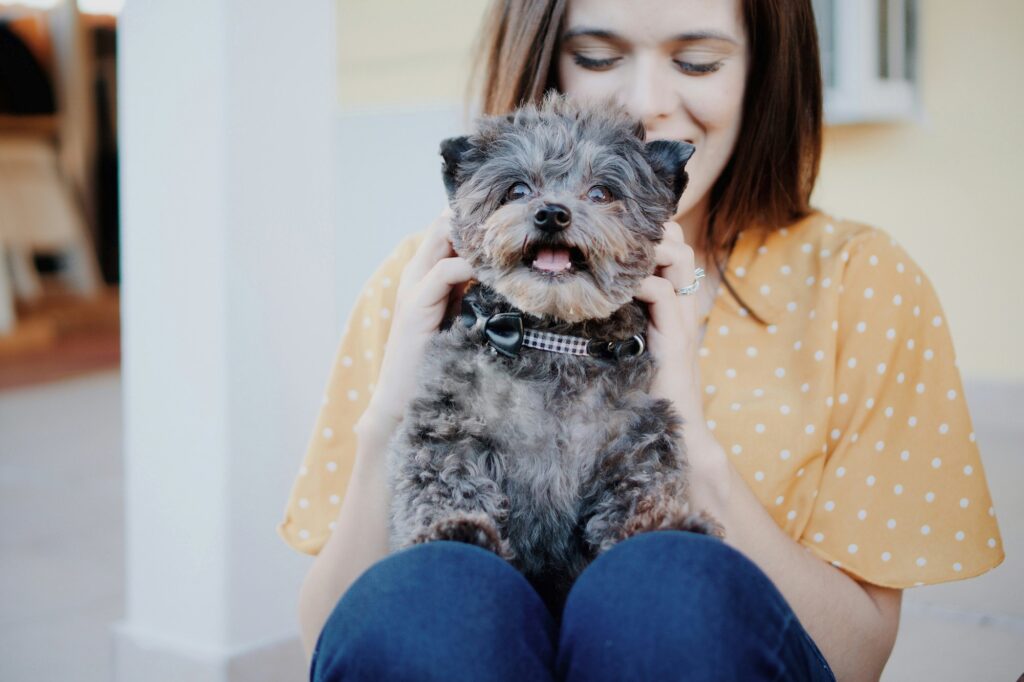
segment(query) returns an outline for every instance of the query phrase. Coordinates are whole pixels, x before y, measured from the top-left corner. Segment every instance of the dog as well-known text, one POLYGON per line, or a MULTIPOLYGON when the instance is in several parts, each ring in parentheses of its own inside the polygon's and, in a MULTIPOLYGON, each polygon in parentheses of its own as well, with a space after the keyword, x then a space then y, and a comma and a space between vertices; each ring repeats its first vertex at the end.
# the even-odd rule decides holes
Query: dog
POLYGON ((551 92, 537 105, 528 104, 508 115, 480 117, 474 134, 442 141, 442 175, 452 211, 452 248, 474 267, 474 280, 462 298, 461 314, 429 341, 417 391, 388 447, 391 550, 434 540, 457 540, 491 550, 522 571, 553 611, 560 609, 575 578, 598 555, 634 533, 676 528, 722 537, 722 527, 706 513, 690 510, 687 500, 687 460, 681 436, 683 422, 670 401, 648 395, 657 365, 644 345, 649 313, 634 297, 642 281, 655 271, 655 250, 688 182, 685 165, 695 148, 687 143, 666 140, 646 141, 643 125, 614 103, 588 107, 551 92))

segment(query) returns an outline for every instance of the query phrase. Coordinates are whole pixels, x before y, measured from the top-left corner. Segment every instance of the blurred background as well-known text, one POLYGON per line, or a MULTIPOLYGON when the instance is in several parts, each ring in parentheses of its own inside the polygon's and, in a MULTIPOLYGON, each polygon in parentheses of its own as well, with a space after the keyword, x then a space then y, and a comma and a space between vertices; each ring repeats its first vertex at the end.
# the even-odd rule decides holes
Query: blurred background
MULTIPOLYGON (((309 0, 297 4, 262 0, 35 0, 0 4, 0 680, 301 680, 306 677, 295 612, 299 586, 311 559, 288 549, 274 533, 315 420, 336 346, 361 284, 402 237, 425 227, 445 206, 436 145, 467 128, 466 81, 485 0, 309 0)), ((1017 0, 815 0, 827 87, 825 151, 813 204, 831 214, 882 227, 901 243, 929 275, 946 311, 1007 554, 1004 565, 973 580, 907 590, 900 635, 883 680, 1013 680, 1024 671, 1024 497, 1024 418, 1024 330, 1016 278, 1024 245, 1024 219, 1016 204, 1024 140, 1019 113, 1024 106, 1024 4, 1017 0)))

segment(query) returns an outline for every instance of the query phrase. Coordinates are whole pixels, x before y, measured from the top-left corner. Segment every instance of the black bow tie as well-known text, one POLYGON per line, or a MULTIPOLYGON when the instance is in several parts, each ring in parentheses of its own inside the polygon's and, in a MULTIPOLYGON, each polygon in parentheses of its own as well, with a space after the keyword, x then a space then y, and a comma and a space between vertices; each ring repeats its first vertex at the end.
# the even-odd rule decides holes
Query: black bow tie
POLYGON ((522 313, 518 312, 508 312, 489 315, 481 308, 472 294, 466 294, 462 300, 462 310, 461 315, 463 326, 471 328, 478 324, 478 320, 483 320, 483 332, 489 344, 499 352, 508 357, 516 357, 523 343, 525 332, 522 313))
MULTIPOLYGON (((498 352, 507 357, 516 357, 522 347, 526 331, 523 320, 523 313, 518 311, 498 313, 489 315, 480 306, 474 295, 468 293, 462 300, 461 321, 466 328, 472 328, 482 322, 482 330, 489 345, 498 352)), ((640 335, 624 340, 613 340, 585 339, 587 354, 594 357, 616 360, 624 356, 639 355, 645 351, 645 343, 640 335)))

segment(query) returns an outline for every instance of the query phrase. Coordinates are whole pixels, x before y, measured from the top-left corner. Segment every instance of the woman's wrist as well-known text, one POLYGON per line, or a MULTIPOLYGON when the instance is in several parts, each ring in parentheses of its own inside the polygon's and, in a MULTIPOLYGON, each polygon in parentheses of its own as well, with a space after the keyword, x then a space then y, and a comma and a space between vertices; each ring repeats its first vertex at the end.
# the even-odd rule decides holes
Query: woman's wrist
POLYGON ((734 481, 732 474, 733 469, 722 447, 707 428, 686 433, 685 440, 689 466, 689 496, 692 505, 698 509, 706 511, 724 525, 727 525, 734 481))
POLYGON ((356 425, 356 429, 386 432, 391 434, 403 418, 404 410, 393 409, 398 401, 388 394, 387 383, 382 374, 378 379, 378 384, 368 404, 356 425))
POLYGON ((357 456, 364 450, 378 450, 385 447, 401 422, 401 418, 383 409, 371 402, 353 427, 357 437, 357 456))

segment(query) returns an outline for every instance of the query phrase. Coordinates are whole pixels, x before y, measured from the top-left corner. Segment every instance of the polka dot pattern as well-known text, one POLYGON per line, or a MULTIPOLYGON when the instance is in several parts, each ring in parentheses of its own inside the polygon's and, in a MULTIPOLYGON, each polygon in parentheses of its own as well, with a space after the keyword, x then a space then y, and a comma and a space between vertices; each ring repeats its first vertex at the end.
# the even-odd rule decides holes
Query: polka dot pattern
MULTIPOLYGON (((777 524, 816 556, 859 579, 884 586, 901 588, 972 577, 1003 561, 1002 544, 954 354, 948 323, 932 284, 909 254, 885 230, 816 213, 788 227, 772 232, 750 229, 741 233, 726 267, 730 282, 752 309, 743 308, 724 285, 719 288, 698 355, 706 422, 732 462, 777 524)), ((368 403, 389 329, 399 276, 425 234, 405 238, 366 284, 349 317, 314 430, 277 533, 297 551, 316 555, 328 538, 351 475, 355 446, 352 428, 368 403)))
POLYGON ((378 375, 397 294, 397 283, 402 269, 416 251, 426 232, 421 232, 405 238, 378 268, 357 297, 340 341, 315 426, 285 510, 284 518, 275 529, 286 543, 300 552, 316 556, 330 535, 353 469, 356 438, 353 428, 369 402, 378 375))
POLYGON ((1003 560, 1000 542, 986 543, 999 536, 986 482, 976 476, 982 469, 945 316, 931 282, 907 252, 884 230, 816 214, 781 233, 743 233, 730 260, 731 269, 742 266, 746 275, 735 287, 774 328, 770 336, 756 320, 738 315, 734 298, 720 295, 708 323, 730 328, 730 335, 705 341, 707 352, 700 355, 702 380, 721 387, 714 396, 704 396, 705 414, 717 422, 717 438, 727 434, 745 456, 730 458, 774 519, 788 534, 823 559, 862 580, 899 588, 965 578, 992 568, 1003 560), (765 389, 762 400, 749 399, 751 385, 765 389), (765 283, 771 287, 771 296, 755 297, 765 283), (721 380, 727 362, 729 382, 721 380), (784 449, 791 457, 771 456, 784 449), (799 406, 786 413, 778 406, 799 406), (779 496, 791 504, 776 505, 779 496))

